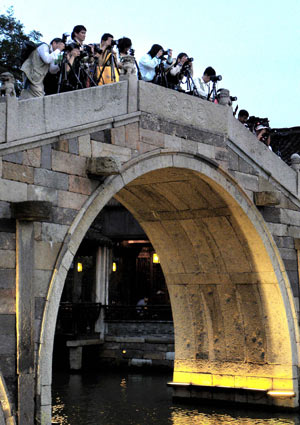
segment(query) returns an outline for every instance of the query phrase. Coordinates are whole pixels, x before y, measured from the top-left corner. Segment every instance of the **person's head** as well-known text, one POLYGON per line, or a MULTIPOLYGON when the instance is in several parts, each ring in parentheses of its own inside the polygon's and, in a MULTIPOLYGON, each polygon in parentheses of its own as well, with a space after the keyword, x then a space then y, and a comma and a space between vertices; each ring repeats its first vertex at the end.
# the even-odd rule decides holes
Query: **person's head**
POLYGON ((80 42, 78 43, 83 43, 84 39, 85 41, 86 33, 86 28, 82 25, 76 25, 73 29, 72 33, 71 34, 71 38, 74 40, 80 42))
POLYGON ((241 111, 240 109, 238 116, 238 120, 243 124, 245 124, 247 121, 249 117, 249 115, 248 111, 242 109, 241 111))
POLYGON ((216 75, 216 71, 211 67, 207 67, 204 71, 203 76, 203 78, 202 76, 204 82, 207 83, 211 80, 211 77, 216 75))
POLYGON ((152 57, 150 58, 154 58, 157 55, 159 51, 163 51, 163 47, 161 45, 155 44, 154 44, 148 52, 148 54, 152 57))
POLYGON ((105 47, 111 46, 113 38, 114 38, 112 34, 108 33, 104 33, 101 38, 101 44, 102 48, 107 48, 105 47))
POLYGON ((53 51, 54 51, 59 48, 62 51, 61 46, 64 46, 64 43, 62 39, 60 38, 55 38, 50 42, 52 43, 50 43, 53 49, 53 51))
POLYGON ((182 64, 186 62, 188 58, 188 55, 186 53, 182 52, 183 53, 178 54, 176 61, 176 64, 181 63, 182 63, 182 64))
POLYGON ((128 54, 128 50, 131 48, 132 44, 131 40, 129 38, 125 37, 121 38, 120 38, 117 43, 117 47, 119 51, 120 54, 128 54))

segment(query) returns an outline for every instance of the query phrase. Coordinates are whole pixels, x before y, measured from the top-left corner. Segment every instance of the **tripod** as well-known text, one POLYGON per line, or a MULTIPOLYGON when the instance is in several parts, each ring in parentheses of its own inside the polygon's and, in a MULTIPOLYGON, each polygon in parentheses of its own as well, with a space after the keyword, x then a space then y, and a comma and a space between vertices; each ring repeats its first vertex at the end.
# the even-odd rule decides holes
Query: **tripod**
POLYGON ((192 95, 197 96, 199 97, 199 93, 193 79, 190 71, 190 67, 187 67, 185 68, 183 76, 187 77, 186 78, 186 82, 187 88, 186 92, 192 95))
POLYGON ((216 99, 218 102, 218 96, 216 86, 216 81, 213 81, 213 85, 211 90, 209 94, 208 95, 207 100, 211 100, 209 99, 212 98, 212 102, 214 102, 216 99))
POLYGON ((165 70, 164 67, 163 62, 162 60, 158 66, 157 66, 156 70, 156 74, 152 82, 154 83, 165 87, 168 88, 168 83, 165 70))
POLYGON ((76 89, 80 86, 82 86, 79 88, 83 88, 83 86, 80 80, 75 72, 73 67, 68 60, 67 56, 67 52, 64 52, 60 70, 59 74, 58 83, 57 93, 61 93, 63 87, 67 89, 64 91, 70 91, 76 89), (67 66, 69 66, 70 70, 70 71, 76 82, 76 87, 73 86, 70 82, 68 77, 67 66))
MULTIPOLYGON (((117 62, 113 53, 111 50, 113 46, 109 46, 107 49, 109 52, 102 67, 100 74, 97 80, 96 81, 96 85, 103 85, 109 83, 118 82, 115 70, 117 70, 118 76, 119 78, 119 72, 117 62), (110 76, 106 75, 103 76, 104 71, 106 67, 110 67, 110 76), (110 81, 104 81, 110 77, 110 81)), ((101 68, 100 66, 99 69, 101 68)))

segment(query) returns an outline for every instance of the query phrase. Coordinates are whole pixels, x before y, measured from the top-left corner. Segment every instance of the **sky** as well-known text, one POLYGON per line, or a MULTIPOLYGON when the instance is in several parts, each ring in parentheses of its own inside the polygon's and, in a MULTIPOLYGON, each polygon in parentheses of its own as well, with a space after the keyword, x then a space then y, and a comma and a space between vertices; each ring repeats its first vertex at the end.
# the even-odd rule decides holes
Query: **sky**
POLYGON ((86 43, 99 43, 102 34, 106 32, 113 34, 116 39, 125 36, 131 38, 137 61, 143 54, 147 53, 154 43, 162 45, 164 49, 173 48, 173 57, 183 51, 194 58, 194 77, 201 77, 206 66, 212 66, 222 78, 217 87, 230 89, 230 95, 239 98, 232 106, 248 110, 249 114, 263 118, 268 117, 272 128, 280 128, 300 126, 300 0, 251 0, 177 1, 152 0, 147 2, 135 0, 115 0, 111 2, 86 2, 77 0, 57 2, 29 0, 1 0, 0 14, 4 14, 11 5, 14 9, 14 16, 24 24, 26 33, 36 29, 43 34, 42 40, 48 43, 55 37, 59 37, 66 32, 70 34, 75 25, 82 24, 87 28, 86 43))

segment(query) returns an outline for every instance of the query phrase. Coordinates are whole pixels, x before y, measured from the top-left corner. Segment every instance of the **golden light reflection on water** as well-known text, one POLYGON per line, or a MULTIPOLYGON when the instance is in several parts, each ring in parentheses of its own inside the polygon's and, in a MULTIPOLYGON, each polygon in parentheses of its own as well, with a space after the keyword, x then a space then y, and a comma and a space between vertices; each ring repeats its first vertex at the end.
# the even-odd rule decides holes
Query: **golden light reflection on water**
POLYGON ((212 413, 210 414, 202 413, 197 410, 189 409, 184 409, 180 408, 173 411, 171 416, 172 420, 172 425, 299 425, 300 422, 298 417, 296 416, 292 418, 272 418, 268 419, 264 418, 234 417, 226 414, 222 414, 212 413))

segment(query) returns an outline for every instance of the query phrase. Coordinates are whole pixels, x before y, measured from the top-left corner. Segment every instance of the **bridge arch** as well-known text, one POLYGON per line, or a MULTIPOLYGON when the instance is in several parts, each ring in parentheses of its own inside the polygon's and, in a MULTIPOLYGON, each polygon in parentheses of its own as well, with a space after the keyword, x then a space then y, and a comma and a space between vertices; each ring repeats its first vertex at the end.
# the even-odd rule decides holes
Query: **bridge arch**
POLYGON ((42 423, 51 423, 51 384, 53 343, 59 303, 68 269, 84 236, 95 218, 110 199, 114 196, 132 213, 145 230, 159 256, 170 294, 175 330, 175 354, 174 381, 183 384, 265 390, 292 390, 296 397, 278 402, 285 406, 294 407, 298 405, 298 334, 295 308, 289 282, 282 262, 273 239, 255 206, 234 180, 216 164, 202 156, 186 153, 157 150, 125 163, 119 175, 109 177, 90 197, 73 222, 66 237, 54 270, 45 308, 40 339, 37 393, 40 398, 42 423))

